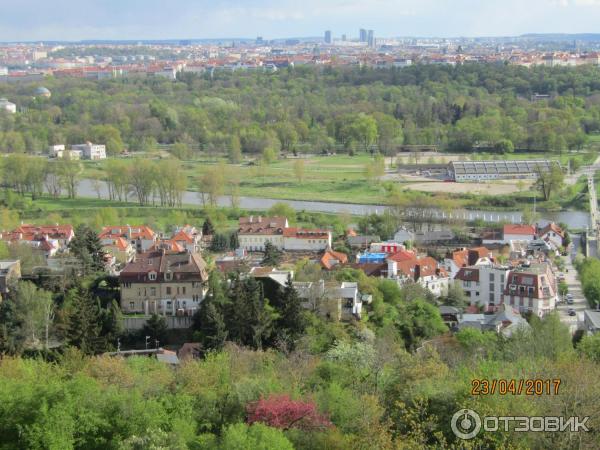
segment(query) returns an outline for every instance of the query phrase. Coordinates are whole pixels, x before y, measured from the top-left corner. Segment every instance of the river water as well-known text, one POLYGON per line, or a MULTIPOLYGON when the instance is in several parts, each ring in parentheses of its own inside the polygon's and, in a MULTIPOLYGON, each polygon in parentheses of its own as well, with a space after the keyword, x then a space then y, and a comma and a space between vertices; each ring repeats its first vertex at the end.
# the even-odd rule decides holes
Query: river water
MULTIPOLYGON (((382 205, 374 205, 296 200, 286 200, 241 196, 238 200, 238 206, 243 209, 256 210, 267 210, 276 203, 285 202, 298 211, 333 213, 348 213, 354 215, 381 214, 389 207, 382 205)), ((521 221, 522 215, 521 211, 500 211, 466 210, 453 211, 449 213, 435 210, 427 212, 427 216, 433 216, 439 219, 475 220, 480 219, 489 223, 506 222, 517 223, 521 221)), ((553 213, 546 212, 541 213, 540 226, 550 222, 565 223, 570 229, 586 229, 589 225, 589 213, 582 211, 564 211, 553 213)), ((108 190, 105 182, 101 181, 97 182, 84 178, 78 185, 78 195, 84 197, 97 197, 99 191, 102 198, 108 198, 108 190)), ((202 206, 201 195, 197 192, 187 191, 183 194, 183 204, 202 206)), ((230 197, 218 197, 218 206, 231 206, 230 197)), ((135 200, 131 196, 129 200, 135 200)))

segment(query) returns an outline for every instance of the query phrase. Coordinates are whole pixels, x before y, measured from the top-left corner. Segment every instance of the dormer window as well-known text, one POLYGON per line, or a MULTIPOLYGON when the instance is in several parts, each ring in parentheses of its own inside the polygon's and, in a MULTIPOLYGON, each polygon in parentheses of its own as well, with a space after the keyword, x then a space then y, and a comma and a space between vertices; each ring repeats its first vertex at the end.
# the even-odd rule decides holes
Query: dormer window
POLYGON ((157 273, 155 272, 149 272, 148 276, 149 278, 149 280, 154 281, 157 279, 157 273))
POLYGON ((172 280, 173 276, 172 272, 169 271, 165 273, 165 279, 168 281, 172 280))

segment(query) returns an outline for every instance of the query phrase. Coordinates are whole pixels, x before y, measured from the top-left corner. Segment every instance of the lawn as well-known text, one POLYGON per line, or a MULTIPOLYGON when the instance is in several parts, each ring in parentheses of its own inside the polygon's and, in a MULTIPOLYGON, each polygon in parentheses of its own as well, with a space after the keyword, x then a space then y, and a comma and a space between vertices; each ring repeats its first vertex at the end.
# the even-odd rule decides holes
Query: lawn
MULTIPOLYGON (((366 178, 366 166, 373 160, 370 155, 362 153, 357 155, 308 156, 304 158, 304 175, 301 181, 297 178, 294 169, 295 158, 280 159, 263 168, 254 165, 254 161, 247 159, 241 164, 226 164, 228 171, 227 179, 236 181, 239 186, 239 195, 286 200, 302 200, 325 201, 344 203, 387 204, 387 191, 384 183, 366 178)), ((589 164, 598 156, 596 152, 587 151, 556 154, 530 153, 515 153, 504 156, 487 154, 465 154, 464 156, 475 160, 504 158, 515 159, 558 159, 565 167, 569 159, 574 158, 581 164, 589 164)), ((188 190, 199 190, 199 178, 208 171, 217 170, 218 163, 227 163, 223 157, 204 157, 202 159, 182 162, 183 174, 188 178, 188 190)), ((501 207, 503 203, 512 210, 522 200, 526 201, 530 193, 509 192, 505 189, 491 189, 482 190, 479 194, 486 197, 499 196, 498 201, 484 201, 489 206, 501 207)), ((104 162, 84 162, 84 178, 104 178, 104 162)), ((455 193, 462 206, 477 208, 477 199, 467 193, 455 193)), ((422 190, 431 190, 429 186, 421 187, 423 183, 412 181, 393 181, 401 187, 409 189, 413 187, 422 190)), ((423 163, 432 159, 437 163, 459 155, 440 153, 420 159, 423 163)), ((230 183, 224 187, 223 194, 228 195, 230 183)), ((569 202, 571 204, 575 193, 571 192, 569 202)), ((129 158, 128 163, 132 164, 136 161, 129 158)), ((390 158, 386 158, 386 164, 389 165, 390 158)))

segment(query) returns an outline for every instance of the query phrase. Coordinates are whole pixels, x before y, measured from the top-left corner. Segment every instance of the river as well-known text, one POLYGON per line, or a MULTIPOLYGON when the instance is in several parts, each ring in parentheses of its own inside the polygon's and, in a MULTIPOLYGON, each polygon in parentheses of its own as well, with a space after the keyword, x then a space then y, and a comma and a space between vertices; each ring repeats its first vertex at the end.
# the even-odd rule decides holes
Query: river
MULTIPOLYGON (((382 205, 373 205, 297 200, 288 200, 241 196, 238 200, 238 206, 243 209, 256 210, 266 210, 278 202, 285 202, 298 211, 333 213, 348 213, 354 215, 381 214, 389 207, 382 205)), ((521 221, 522 213, 518 211, 459 210, 448 213, 436 210, 430 214, 439 219, 481 220, 492 223, 505 222, 517 223, 521 221)), ((586 229, 589 224, 589 213, 582 211, 564 211, 553 213, 547 212, 541 213, 540 225, 544 225, 549 222, 565 223, 570 229, 586 229)), ((84 197, 97 197, 98 193, 93 181, 86 178, 79 183, 78 195, 84 197)), ((183 195, 183 204, 202 206, 202 201, 199 192, 187 191, 183 195)), ((108 198, 108 190, 105 182, 99 180, 97 187, 102 198, 108 198)), ((218 206, 231 206, 230 197, 218 197, 218 206)))

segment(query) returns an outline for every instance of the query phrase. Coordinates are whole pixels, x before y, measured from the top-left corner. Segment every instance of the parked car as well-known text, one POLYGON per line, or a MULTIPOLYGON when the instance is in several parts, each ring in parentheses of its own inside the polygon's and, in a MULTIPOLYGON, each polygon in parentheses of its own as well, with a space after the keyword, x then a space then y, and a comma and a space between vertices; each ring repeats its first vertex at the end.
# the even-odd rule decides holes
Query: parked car
POLYGON ((568 315, 571 316, 576 316, 576 312, 573 308, 569 308, 567 311, 568 315))

